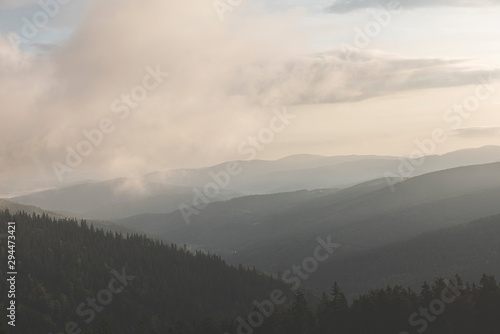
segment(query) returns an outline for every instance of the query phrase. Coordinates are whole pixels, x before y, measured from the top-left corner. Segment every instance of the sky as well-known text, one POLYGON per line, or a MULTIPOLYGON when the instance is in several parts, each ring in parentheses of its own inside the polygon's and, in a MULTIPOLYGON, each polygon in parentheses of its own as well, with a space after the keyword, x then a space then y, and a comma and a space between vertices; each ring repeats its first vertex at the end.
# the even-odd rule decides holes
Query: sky
POLYGON ((305 153, 324 155, 374 154, 408 156, 437 129, 441 129, 447 138, 437 143, 431 153, 438 154, 465 148, 500 144, 500 57, 500 0, 358 0, 308 1, 199 0, 179 1, 157 0, 0 0, 0 191, 2 196, 37 188, 66 185, 81 180, 143 175, 152 171, 209 166, 225 161, 247 159, 243 149, 253 145, 257 152, 255 159, 277 159, 288 155, 305 153))

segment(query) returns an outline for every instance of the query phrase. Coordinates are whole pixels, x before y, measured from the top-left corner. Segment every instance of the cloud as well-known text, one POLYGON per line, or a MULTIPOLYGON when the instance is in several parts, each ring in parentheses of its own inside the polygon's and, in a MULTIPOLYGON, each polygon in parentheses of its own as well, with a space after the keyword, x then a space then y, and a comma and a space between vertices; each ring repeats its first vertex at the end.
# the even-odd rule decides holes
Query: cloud
POLYGON ((6 125, 0 134, 0 184, 9 186, 39 179, 57 180, 51 166, 53 162, 65 163, 68 147, 74 149, 84 138, 83 131, 96 128, 102 119, 110 118, 116 127, 67 179, 72 181, 75 175, 109 177, 137 174, 180 167, 209 165, 237 156, 237 147, 247 136, 267 126, 274 106, 358 101, 408 90, 476 84, 478 76, 488 74, 487 70, 474 68, 463 60, 405 58, 392 55, 363 51, 348 60, 339 52, 297 56, 309 48, 309 41, 298 22, 306 18, 301 10, 270 14, 239 9, 226 13, 226 20, 221 22, 209 1, 195 0, 189 2, 156 0, 96 1, 89 2, 86 17, 70 39, 58 49, 37 56, 14 48, 0 34, 0 87, 1 115, 6 125), (171 75, 122 121, 111 107, 112 103, 142 83, 148 67, 158 67, 171 75))
POLYGON ((302 43, 300 32, 293 27, 295 13, 277 16, 238 17, 237 12, 227 14, 227 19, 222 23, 210 2, 199 0, 192 2, 140 1, 95 1, 90 4, 88 15, 70 40, 61 48, 46 55, 36 56, 12 47, 5 37, 0 36, 0 97, 2 101, 2 118, 8 121, 8 128, 0 133, 0 183, 35 173, 55 180, 51 162, 65 162, 68 147, 74 148, 83 138, 82 131, 95 128, 103 118, 112 118, 117 129, 102 142, 77 170, 75 174, 83 174, 98 170, 107 177, 219 162, 223 156, 234 152, 245 134, 252 132, 266 122, 272 106, 256 105, 246 97, 230 92, 234 73, 249 64, 281 58, 302 43), (126 120, 121 121, 111 108, 111 103, 142 83, 148 67, 160 69, 171 74, 126 120))
POLYGON ((452 132, 453 137, 454 136, 466 138, 485 137, 498 137, 500 134, 500 126, 489 126, 487 127, 474 127, 458 129, 452 132))
POLYGON ((484 7, 500 5, 500 0, 395 0, 334 0, 332 4, 326 6, 325 11, 333 13, 345 13, 364 8, 375 8, 381 6, 387 9, 390 3, 399 3, 401 7, 411 9, 411 8, 430 7, 440 7, 444 6, 451 7, 484 7))
POLYGON ((408 58, 371 51, 361 51, 347 60, 342 52, 326 52, 296 59, 280 64, 253 64, 244 68, 235 76, 234 91, 241 95, 248 96, 256 103, 263 101, 279 104, 288 104, 339 103, 353 101, 359 101, 374 97, 393 94, 403 91, 423 89, 462 86, 478 84, 480 77, 493 79, 500 78, 500 71, 496 69, 479 69, 467 64, 468 60, 463 59, 417 58, 408 58))

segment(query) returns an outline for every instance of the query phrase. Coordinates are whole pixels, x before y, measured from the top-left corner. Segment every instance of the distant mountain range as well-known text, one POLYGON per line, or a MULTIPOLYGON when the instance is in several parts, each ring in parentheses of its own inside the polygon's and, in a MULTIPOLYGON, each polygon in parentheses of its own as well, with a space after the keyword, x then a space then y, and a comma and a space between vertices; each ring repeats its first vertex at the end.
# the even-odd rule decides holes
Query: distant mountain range
MULTIPOLYGON (((338 156, 328 157, 313 155, 296 155, 273 161, 266 161, 258 160, 237 162, 242 170, 240 174, 232 179, 228 189, 237 192, 247 194, 263 194, 301 190, 309 190, 325 188, 345 188, 361 182, 383 177, 389 172, 399 176, 399 169, 404 159, 398 157, 366 155, 338 156)), ((486 146, 481 148, 460 150, 439 156, 433 155, 424 157, 423 162, 420 166, 416 166, 411 176, 420 175, 424 173, 464 166, 496 162, 500 162, 500 146, 486 146)), ((201 187, 208 183, 213 181, 209 174, 224 170, 227 163, 200 169, 184 169, 148 174, 145 178, 152 181, 183 186, 201 187)))
MULTIPOLYGON (((389 174, 399 178, 409 177, 406 173, 399 173, 409 161, 401 158, 386 156, 340 156, 328 157, 313 155, 296 155, 273 161, 254 160, 250 161, 235 161, 200 169, 182 169, 153 173, 137 178, 122 178, 101 182, 86 182, 65 188, 46 190, 10 199, 21 204, 40 206, 45 209, 64 213, 70 215, 81 215, 97 219, 118 219, 146 213, 169 213, 177 210, 181 204, 192 206, 196 188, 201 191, 209 184, 214 184, 214 175, 222 173, 227 169, 228 164, 237 164, 239 174, 228 179, 227 185, 219 186, 219 194, 213 198, 207 197, 209 201, 222 201, 246 195, 263 194, 332 188, 347 188, 360 183, 384 177, 389 174)), ((500 161, 500 147, 488 146, 483 148, 462 150, 439 156, 435 155, 425 157, 422 164, 412 170, 411 176, 417 176, 425 173, 462 166, 482 164, 500 161)))
POLYGON ((325 290, 336 280, 342 283, 347 293, 352 295, 383 284, 414 284, 428 278, 457 273, 475 273, 480 270, 493 272, 492 266, 500 265, 500 259, 491 240, 496 233, 496 217, 487 225, 471 223, 465 230, 460 227, 475 220, 500 214, 500 147, 490 146, 477 149, 463 150, 439 156, 428 156, 409 178, 398 174, 398 170, 407 160, 391 157, 358 156, 326 157, 307 155, 292 156, 275 161, 237 161, 241 174, 232 177, 228 186, 220 189, 220 195, 197 209, 187 222, 178 205, 191 206, 196 189, 201 192, 205 185, 214 181, 212 175, 227 169, 226 164, 195 170, 181 170, 153 173, 137 179, 120 178, 104 182, 90 182, 61 189, 44 191, 0 202, 0 209, 6 207, 14 211, 43 212, 38 206, 51 211, 53 217, 93 217, 96 225, 123 232, 140 231, 157 236, 168 242, 221 255, 228 263, 254 267, 273 273, 286 270, 310 256, 316 247, 318 237, 328 238, 342 245, 319 269, 307 284, 325 290), (477 252, 474 256, 454 256, 464 253, 463 245, 471 244, 477 252), (459 241, 472 229, 473 243, 459 241), (442 253, 443 261, 429 255, 433 248, 442 253), (422 244, 428 245, 422 256, 410 253, 420 249, 422 244), (490 259, 476 268, 473 262, 483 258, 490 259), (99 219, 113 219, 114 223, 100 222, 99 219), (383 178, 390 171, 395 178, 383 178), (404 263, 405 259, 412 259, 413 263, 404 263), (439 245, 449 245, 449 251, 439 245), (367 279, 353 277, 366 275, 367 279), (446 240, 447 233, 454 237, 446 240), (484 248, 477 250, 483 241, 484 248))
MULTIPOLYGON (((102 182, 91 182, 60 189, 47 190, 28 195, 13 198, 12 201, 23 204, 39 206, 49 210, 61 212, 67 215, 82 215, 96 219, 114 219, 126 217, 140 213, 150 212, 167 213, 178 209, 178 205, 182 203, 192 203, 193 195, 193 188, 166 184, 154 183, 141 178, 136 179, 126 178, 120 178, 102 182)), ((236 197, 239 195, 226 191, 222 191, 217 199, 222 200, 236 197)))
POLYGON ((316 244, 316 238, 331 235, 334 241, 343 245, 337 253, 344 254, 372 249, 399 241, 407 240, 424 233, 469 222, 475 219, 500 214, 500 163, 462 167, 426 174, 397 183, 393 192, 384 179, 375 180, 339 191, 331 190, 302 191, 290 193, 244 197, 210 204, 192 219, 191 224, 187 225, 180 212, 160 215, 142 215, 121 220, 117 223, 159 235, 170 242, 191 244, 201 249, 220 254, 230 263, 241 263, 273 272, 286 269, 310 255, 316 244))

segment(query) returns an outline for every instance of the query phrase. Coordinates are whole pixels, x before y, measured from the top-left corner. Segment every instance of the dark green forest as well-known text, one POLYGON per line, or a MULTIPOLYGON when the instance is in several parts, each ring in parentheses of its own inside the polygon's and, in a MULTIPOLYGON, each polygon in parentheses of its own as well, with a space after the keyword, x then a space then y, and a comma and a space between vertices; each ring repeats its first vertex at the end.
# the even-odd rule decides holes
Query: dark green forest
MULTIPOLYGON (((19 213, 12 215, 6 210, 0 213, 0 233, 6 233, 6 221, 16 221, 17 262, 16 303, 17 313, 15 330, 7 326, 5 314, 0 319, 0 333, 58 333, 205 334, 317 334, 328 333, 351 334, 405 334, 409 333, 450 334, 500 334, 500 288, 494 277, 483 274, 477 284, 465 282, 458 276, 448 280, 438 278, 429 284, 424 282, 418 292, 398 285, 371 290, 349 302, 336 282, 331 283, 332 288, 312 303, 303 291, 291 292, 290 287, 270 276, 256 270, 229 266, 218 256, 198 252, 192 253, 183 247, 170 245, 138 235, 125 235, 99 230, 83 221, 79 223, 74 220, 56 220, 45 215, 19 213)), ((0 275, 2 309, 6 310, 7 279, 4 262, 0 275)), ((7 257, 6 242, 1 242, 0 254, 3 263, 7 257)))
POLYGON ((322 334, 327 333, 350 334, 409 334, 418 333, 439 334, 500 334, 500 288, 493 276, 483 275, 479 285, 463 283, 459 277, 448 281, 438 278, 432 284, 424 283, 419 294, 409 288, 396 286, 373 290, 356 298, 350 305, 336 282, 328 294, 324 294, 319 304, 315 307, 309 307, 302 292, 295 294, 291 307, 283 312, 277 312, 259 328, 255 329, 254 334, 322 334))
MULTIPOLYGON (((218 324, 226 322, 250 310, 253 301, 267 298, 274 289, 289 290, 285 284, 253 269, 230 267, 218 256, 198 252, 192 253, 182 247, 169 245, 137 235, 124 235, 97 230, 83 222, 79 224, 73 220, 54 220, 45 215, 12 214, 0 211, 0 233, 6 233, 8 221, 16 221, 17 299, 17 323, 15 333, 63 333, 67 323, 76 322, 83 333, 95 333, 101 323, 113 329, 114 333, 162 333, 182 320, 187 323, 206 318, 217 319, 218 324), (112 271, 122 274, 123 269, 126 276, 134 276, 120 293, 113 294, 111 302, 100 311, 94 311, 95 319, 86 323, 91 318, 87 298, 97 298, 101 290, 109 290, 109 281, 116 277, 112 271), (77 315, 77 308, 82 302, 86 306, 79 310, 84 316, 77 315)), ((0 257, 3 261, 0 276, 1 299, 4 309, 7 292, 6 279, 7 245, 4 241, 0 246, 0 257)), ((114 281, 114 288, 119 289, 123 284, 114 281)))

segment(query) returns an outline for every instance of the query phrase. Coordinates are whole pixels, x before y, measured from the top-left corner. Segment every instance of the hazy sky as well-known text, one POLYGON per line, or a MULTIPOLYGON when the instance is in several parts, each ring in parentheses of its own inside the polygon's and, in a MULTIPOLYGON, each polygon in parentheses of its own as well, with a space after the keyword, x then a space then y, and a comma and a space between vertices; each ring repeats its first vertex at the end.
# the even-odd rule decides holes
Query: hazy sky
POLYGON ((107 131, 81 160, 64 175, 64 183, 83 178, 127 176, 174 168, 207 166, 227 160, 242 159, 241 145, 249 145, 247 138, 269 126, 278 108, 296 116, 267 143, 259 142, 258 159, 273 159, 292 154, 307 153, 327 155, 350 154, 378 154, 406 156, 415 149, 415 141, 429 138, 434 128, 443 128, 448 139, 437 146, 436 153, 491 144, 499 145, 500 109, 500 20, 500 0, 401 0, 399 10, 388 15, 384 8, 395 8, 390 0, 284 1, 261 1, 245 0, 231 8, 227 1, 109 0, 62 0, 54 6, 55 0, 45 0, 45 13, 37 0, 0 0, 0 111, 2 118, 0 133, 0 194, 32 185, 36 179, 39 186, 57 183, 53 162, 66 165, 67 149, 85 149, 83 132, 103 126, 107 131), (457 104, 471 102, 478 91, 484 98, 468 112, 449 111, 457 104), (121 100, 133 92, 142 98, 139 102, 121 100), (491 86, 481 87, 481 78, 491 80, 491 86), (160 72, 154 80, 150 72, 160 72))

